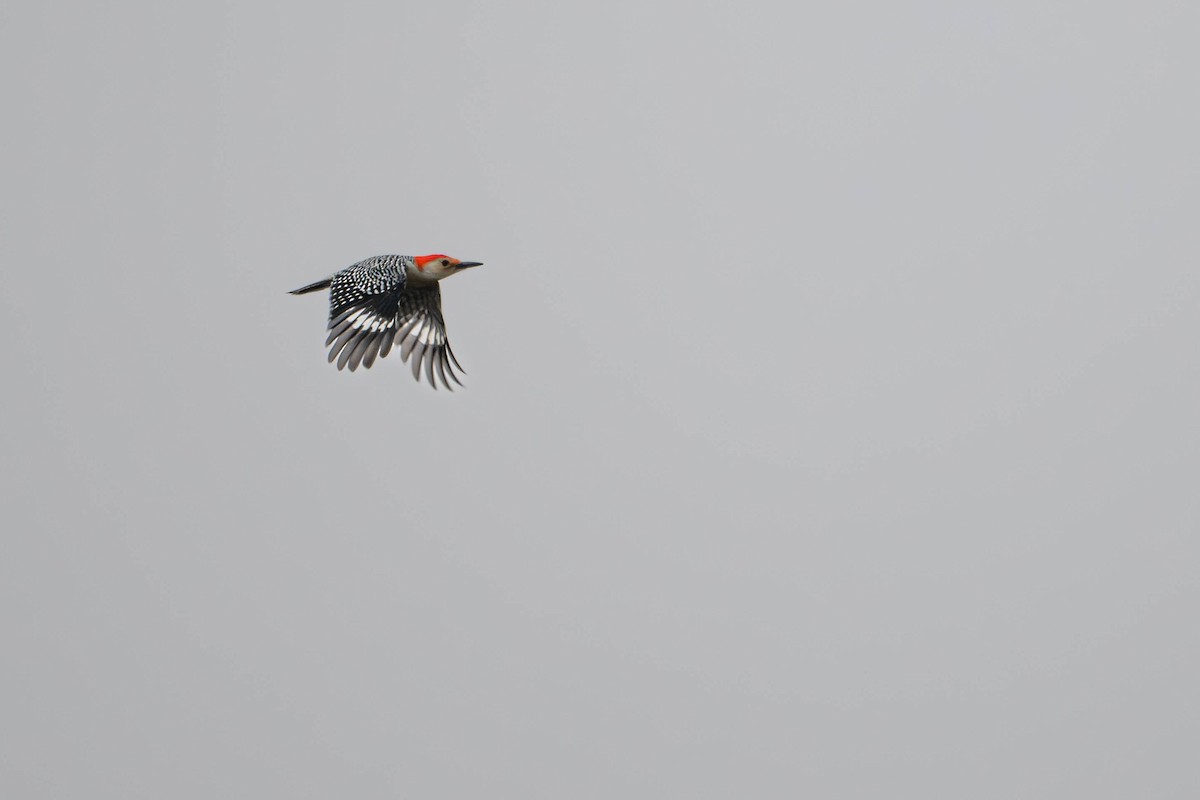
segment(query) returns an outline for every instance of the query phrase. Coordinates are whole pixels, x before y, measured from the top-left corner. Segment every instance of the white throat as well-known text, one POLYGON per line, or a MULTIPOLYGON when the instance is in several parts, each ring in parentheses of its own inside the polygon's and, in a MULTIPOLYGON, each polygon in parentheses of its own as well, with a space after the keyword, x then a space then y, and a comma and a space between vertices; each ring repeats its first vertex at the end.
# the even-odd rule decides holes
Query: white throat
POLYGON ((419 268, 413 260, 406 260, 406 278, 408 282, 427 285, 435 283, 445 276, 432 274, 419 268))

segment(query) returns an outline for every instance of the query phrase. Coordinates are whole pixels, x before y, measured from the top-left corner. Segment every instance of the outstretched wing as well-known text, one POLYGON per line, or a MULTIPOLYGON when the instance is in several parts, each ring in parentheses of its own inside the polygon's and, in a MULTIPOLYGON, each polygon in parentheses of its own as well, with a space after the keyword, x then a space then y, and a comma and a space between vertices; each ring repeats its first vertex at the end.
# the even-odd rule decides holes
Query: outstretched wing
POLYGON ((329 362, 337 361, 339 370, 348 366, 353 372, 360 364, 369 369, 376 359, 386 357, 394 347, 399 347, 402 360, 411 360, 414 378, 419 379, 423 369, 430 385, 437 389, 436 374, 446 388, 452 390, 451 381, 463 385, 454 369, 462 371, 448 343, 440 301, 440 289, 436 283, 429 286, 408 287, 372 294, 360 291, 337 292, 336 280, 332 297, 327 345, 331 345, 329 362))
POLYGON ((450 379, 459 385, 463 385, 455 371, 465 372, 454 355, 447 338, 444 319, 442 314, 439 284, 434 283, 428 286, 407 288, 400 296, 397 316, 398 324, 396 340, 399 344, 402 360, 411 361, 414 378, 418 380, 423 367, 428 383, 436 389, 435 370, 446 388, 452 391, 450 379))

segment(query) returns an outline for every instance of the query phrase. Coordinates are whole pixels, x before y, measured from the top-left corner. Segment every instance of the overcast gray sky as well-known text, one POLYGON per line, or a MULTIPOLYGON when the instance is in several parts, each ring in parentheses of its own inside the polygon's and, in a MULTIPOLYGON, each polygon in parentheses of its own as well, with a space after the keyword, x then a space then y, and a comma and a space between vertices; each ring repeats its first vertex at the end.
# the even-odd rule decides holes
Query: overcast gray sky
POLYGON ((0 14, 0 75, 5 111, 0 248, 4 266, 4 557, 0 561, 0 796, 15 798, 733 798, 928 798, 1197 797, 1200 726, 1198 338, 1200 11, 1188 2, 593 3, 518 2, 391 4, 9 2, 0 14), (353 375, 324 363, 325 298, 285 293, 372 254, 431 252, 487 264, 442 286, 450 337, 468 375, 454 395, 416 384, 396 355, 353 375))

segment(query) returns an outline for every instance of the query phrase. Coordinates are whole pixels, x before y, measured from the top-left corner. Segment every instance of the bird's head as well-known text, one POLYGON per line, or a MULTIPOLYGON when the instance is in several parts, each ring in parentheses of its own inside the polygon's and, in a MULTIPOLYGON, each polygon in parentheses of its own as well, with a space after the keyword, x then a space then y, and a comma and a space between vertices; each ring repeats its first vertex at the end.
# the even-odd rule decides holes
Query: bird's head
POLYGON ((441 280, 462 270, 481 265, 481 262, 467 262, 442 254, 432 254, 430 255, 416 256, 413 260, 416 265, 417 276, 427 280, 441 280))

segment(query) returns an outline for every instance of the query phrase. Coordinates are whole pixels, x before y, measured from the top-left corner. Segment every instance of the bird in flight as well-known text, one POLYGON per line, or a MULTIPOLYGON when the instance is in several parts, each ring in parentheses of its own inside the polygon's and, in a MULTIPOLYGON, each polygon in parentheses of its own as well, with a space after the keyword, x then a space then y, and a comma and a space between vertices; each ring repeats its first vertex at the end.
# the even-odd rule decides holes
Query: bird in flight
POLYGON ((447 389, 452 390, 450 380, 462 385, 454 369, 465 372, 453 354, 446 335, 438 282, 460 271, 481 265, 481 262, 465 262, 439 253, 421 256, 385 255, 372 257, 354 264, 329 277, 291 291, 294 296, 325 289, 331 290, 327 345, 331 347, 327 359, 341 370, 348 366, 352 372, 360 365, 369 369, 377 358, 385 358, 394 346, 398 347, 402 360, 411 362, 414 379, 419 380, 423 368, 428 383, 436 389, 435 372, 447 389))

